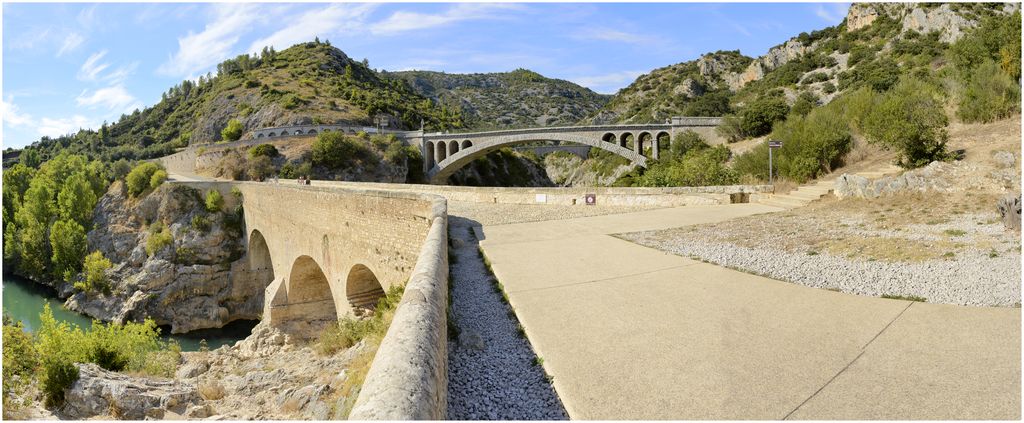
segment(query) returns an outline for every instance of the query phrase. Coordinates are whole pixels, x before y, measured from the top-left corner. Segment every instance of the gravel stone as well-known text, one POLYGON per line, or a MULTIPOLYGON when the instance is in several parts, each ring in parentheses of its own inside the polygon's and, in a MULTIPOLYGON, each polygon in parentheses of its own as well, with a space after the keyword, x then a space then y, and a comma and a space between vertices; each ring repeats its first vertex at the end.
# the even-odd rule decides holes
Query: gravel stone
POLYGON ((478 253, 478 241, 470 235, 469 220, 450 215, 450 229, 455 247, 451 250, 457 261, 451 268, 452 281, 451 304, 454 320, 460 331, 459 340, 449 339, 448 420, 567 420, 568 416, 550 383, 546 380, 543 367, 533 365, 535 354, 527 340, 518 336, 516 329, 518 322, 509 314, 510 308, 494 290, 493 282, 478 253))

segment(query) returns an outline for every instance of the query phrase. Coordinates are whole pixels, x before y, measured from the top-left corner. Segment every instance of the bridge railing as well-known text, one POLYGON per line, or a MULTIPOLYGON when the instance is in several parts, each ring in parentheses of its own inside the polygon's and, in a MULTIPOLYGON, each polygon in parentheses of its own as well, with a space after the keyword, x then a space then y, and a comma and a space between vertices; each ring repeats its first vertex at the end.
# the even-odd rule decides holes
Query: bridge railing
POLYGON ((682 117, 673 119, 671 123, 633 124, 599 125, 567 126, 544 127, 482 131, 472 131, 438 132, 424 133, 424 138, 434 139, 439 138, 455 138, 463 136, 498 136, 510 134, 546 133, 553 132, 592 132, 607 131, 612 132, 619 131, 668 129, 679 126, 704 126, 711 127, 720 125, 722 118, 718 117, 682 117))

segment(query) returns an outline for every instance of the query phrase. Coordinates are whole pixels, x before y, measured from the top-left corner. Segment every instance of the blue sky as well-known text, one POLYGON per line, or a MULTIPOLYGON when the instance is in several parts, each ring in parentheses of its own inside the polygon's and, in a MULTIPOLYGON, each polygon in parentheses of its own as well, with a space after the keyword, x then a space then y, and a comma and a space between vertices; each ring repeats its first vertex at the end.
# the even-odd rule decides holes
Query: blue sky
POLYGON ((797 34, 837 24, 844 18, 849 3, 807 3, 569 4, 547 3, 505 4, 494 3, 370 4, 365 3, 251 4, 120 4, 116 3, 34 4, 4 3, 3 7, 2 86, 3 147, 24 147, 44 135, 55 136, 117 120, 121 114, 155 104, 170 86, 212 71, 220 61, 270 45, 279 50, 319 35, 357 60, 367 58, 372 68, 391 70, 425 69, 459 73, 507 71, 523 66, 547 76, 573 81, 602 93, 613 93, 652 69, 698 58, 704 52, 736 49, 753 57, 797 34))

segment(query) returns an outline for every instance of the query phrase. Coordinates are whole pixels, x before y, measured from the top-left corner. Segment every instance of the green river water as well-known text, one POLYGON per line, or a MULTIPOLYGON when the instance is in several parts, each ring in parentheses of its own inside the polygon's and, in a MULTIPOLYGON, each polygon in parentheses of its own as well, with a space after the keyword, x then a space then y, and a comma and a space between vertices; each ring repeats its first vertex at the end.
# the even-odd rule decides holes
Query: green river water
MULTIPOLYGON (((53 289, 23 278, 11 275, 4 275, 2 284, 3 312, 16 320, 21 320, 27 330, 33 331, 40 326, 39 314, 43 311, 44 304, 49 303, 55 318, 59 321, 66 321, 86 329, 91 326, 91 318, 66 309, 62 306, 63 300, 59 299, 53 289)), ((186 334, 162 335, 163 339, 174 339, 179 343, 183 351, 194 351, 199 349, 200 341, 205 339, 210 350, 226 345, 230 345, 248 336, 258 321, 236 321, 218 329, 207 329, 190 332, 186 334)), ((170 332, 170 327, 161 327, 161 333, 166 334, 170 332)))

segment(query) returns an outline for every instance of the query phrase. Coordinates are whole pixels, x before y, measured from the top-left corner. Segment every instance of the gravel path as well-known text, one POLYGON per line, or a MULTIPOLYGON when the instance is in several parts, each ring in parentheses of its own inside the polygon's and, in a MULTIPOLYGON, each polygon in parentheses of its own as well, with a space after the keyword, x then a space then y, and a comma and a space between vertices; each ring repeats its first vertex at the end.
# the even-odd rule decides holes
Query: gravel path
POLYGON ((497 225, 528 222, 571 219, 573 218, 625 213, 662 208, 655 206, 605 206, 533 204, 509 204, 479 203, 448 201, 448 214, 454 216, 461 216, 475 221, 482 225, 497 225))
POLYGON ((666 237, 658 231, 619 234, 621 238, 654 248, 777 279, 811 287, 838 290, 847 293, 870 296, 892 295, 924 297, 928 302, 980 306, 1019 306, 1021 299, 1021 256, 1018 250, 991 257, 983 251, 971 250, 952 260, 930 260, 918 263, 908 263, 854 260, 824 254, 810 255, 806 253, 781 251, 777 249, 753 248, 718 242, 701 237, 691 237, 678 233, 666 237))
POLYGON ((517 334, 518 322, 510 308, 494 290, 492 279, 478 253, 478 242, 469 232, 468 220, 450 215, 450 231, 455 247, 451 250, 454 263, 451 268, 452 282, 451 305, 456 323, 461 331, 458 342, 449 341, 448 420, 559 420, 568 419, 560 400, 547 380, 542 367, 534 365, 535 355, 528 341, 517 334))

